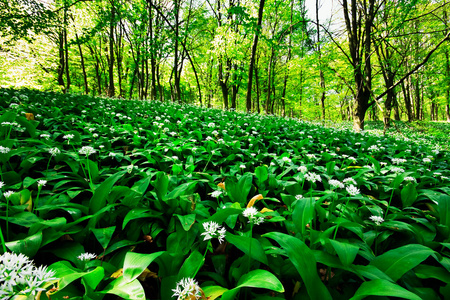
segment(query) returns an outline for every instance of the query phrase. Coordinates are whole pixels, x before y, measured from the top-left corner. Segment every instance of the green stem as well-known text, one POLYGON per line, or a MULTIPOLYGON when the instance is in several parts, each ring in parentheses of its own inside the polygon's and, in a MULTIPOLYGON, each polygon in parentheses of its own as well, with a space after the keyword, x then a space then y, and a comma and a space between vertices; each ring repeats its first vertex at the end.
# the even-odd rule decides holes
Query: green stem
POLYGON ((4 239, 1 227, 0 228, 0 236, 2 247, 2 248, 5 254, 7 252, 6 245, 4 244, 6 244, 4 239))
POLYGON ((48 171, 50 163, 52 156, 53 155, 51 155, 48 161, 47 165, 46 172, 45 176, 48 177, 48 171))
POLYGON ((209 163, 212 158, 213 155, 212 152, 203 170, 203 174, 205 172, 209 163))
POLYGON ((6 240, 10 241, 9 240, 9 197, 5 200, 7 200, 6 215, 6 240))
POLYGON ((392 191, 388 204, 388 205, 384 218, 385 220, 387 217, 390 206, 393 196, 395 190, 393 187, 392 191))
POLYGON ((33 213, 36 214, 37 206, 37 204, 39 200, 40 190, 41 192, 41 188, 42 187, 38 186, 38 192, 36 198, 34 202, 33 209, 33 213))
MULTIPOLYGON (((351 198, 347 197, 347 200, 345 205, 343 209, 341 210, 340 211, 338 218, 340 218, 343 212, 346 208, 350 199, 351 198)), ((333 240, 336 238, 337 233, 339 226, 339 225, 338 223, 336 229, 334 233, 333 240)))
POLYGON ((375 256, 377 256, 377 252, 378 238, 378 225, 376 225, 376 226, 375 230, 376 228, 375 243, 375 256))
POLYGON ((89 181, 89 185, 92 191, 94 192, 94 191, 91 175, 90 170, 88 157, 86 155, 86 163, 88 171, 89 181))
MULTIPOLYGON (((208 250, 208 246, 211 246, 212 247, 211 243, 209 240, 208 243, 205 249, 205 251, 203 255, 203 259, 202 260, 204 264, 206 256, 208 250)), ((199 271, 202 265, 201 263, 200 266, 199 264, 195 272, 196 273, 194 273, 192 278, 196 278, 195 277, 199 271)))

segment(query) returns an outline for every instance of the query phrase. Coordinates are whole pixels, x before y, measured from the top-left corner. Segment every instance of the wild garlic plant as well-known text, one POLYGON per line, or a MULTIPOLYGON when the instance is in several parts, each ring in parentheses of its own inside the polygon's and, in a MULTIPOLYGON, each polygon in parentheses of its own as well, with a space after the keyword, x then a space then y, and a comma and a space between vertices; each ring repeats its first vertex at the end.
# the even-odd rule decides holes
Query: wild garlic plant
POLYGON ((0 256, 0 295, 1 299, 11 299, 16 296, 23 296, 36 298, 39 299, 39 295, 42 291, 46 291, 47 287, 58 279, 54 277, 55 273, 51 270, 50 270, 45 266, 37 267, 26 255, 6 252, 0 256))

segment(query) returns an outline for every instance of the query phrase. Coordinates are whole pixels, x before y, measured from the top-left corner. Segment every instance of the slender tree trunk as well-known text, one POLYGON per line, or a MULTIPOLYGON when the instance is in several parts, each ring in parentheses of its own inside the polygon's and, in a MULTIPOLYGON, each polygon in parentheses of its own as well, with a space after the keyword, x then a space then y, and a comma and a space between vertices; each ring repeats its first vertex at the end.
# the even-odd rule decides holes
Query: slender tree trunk
POLYGON ((64 91, 65 89, 65 84, 63 76, 64 76, 65 64, 64 44, 64 34, 62 29, 58 34, 58 41, 59 49, 58 53, 59 57, 59 61, 57 70, 58 76, 57 78, 58 84, 64 91))
POLYGON ((405 106, 407 113, 408 122, 411 122, 413 119, 412 115, 411 102, 409 91, 409 86, 403 82, 402 81, 401 87, 402 85, 402 90, 404 98, 405 104, 405 106))
POLYGON ((324 121, 326 117, 325 98, 326 100, 325 84, 324 71, 323 73, 322 62, 321 47, 320 42, 321 44, 320 35, 319 13, 319 0, 316 0, 316 20, 317 42, 318 61, 319 71, 320 81, 321 93, 320 100, 322 111, 322 118, 324 121))
POLYGON ((88 82, 86 70, 85 66, 84 57, 80 41, 77 32, 75 32, 75 36, 77 45, 79 50, 80 55, 80 59, 82 70, 84 82, 84 87, 86 96, 88 94, 89 94, 88 82))
POLYGON ((115 95, 114 78, 114 37, 115 19, 115 15, 116 11, 115 10, 114 1, 112 1, 111 4, 111 15, 110 22, 109 43, 109 71, 108 73, 109 77, 108 92, 108 96, 110 97, 114 97, 115 95))
POLYGON ((258 64, 256 64, 254 71, 255 72, 255 76, 256 92, 256 110, 259 115, 260 113, 260 94, 261 96, 260 82, 258 74, 258 64))
POLYGON ((67 31, 67 27, 65 24, 65 27, 63 31, 64 39, 64 44, 65 62, 65 68, 66 82, 66 86, 64 91, 65 93, 69 92, 71 84, 70 72, 69 67, 69 55, 68 50, 67 31))
POLYGON ((255 62, 256 50, 257 50, 258 38, 261 28, 263 12, 264 8, 265 0, 260 0, 258 13, 258 17, 257 26, 252 46, 252 49, 250 61, 249 70, 246 100, 246 106, 247 112, 251 112, 251 103, 252 85, 253 71, 255 62))

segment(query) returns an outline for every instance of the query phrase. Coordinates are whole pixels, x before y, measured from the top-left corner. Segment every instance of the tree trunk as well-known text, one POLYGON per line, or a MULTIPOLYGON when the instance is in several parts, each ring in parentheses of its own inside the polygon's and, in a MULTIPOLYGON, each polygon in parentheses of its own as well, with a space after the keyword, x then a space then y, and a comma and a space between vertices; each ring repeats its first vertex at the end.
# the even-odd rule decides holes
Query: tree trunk
POLYGON ((326 117, 325 98, 326 100, 325 84, 325 80, 323 71, 322 66, 321 47, 320 43, 321 43, 320 38, 320 34, 319 13, 319 0, 316 0, 316 20, 317 42, 318 62, 320 79, 321 95, 320 100, 322 111, 322 118, 324 121, 326 117))
POLYGON ((57 75, 57 80, 59 87, 60 85, 63 90, 65 90, 65 85, 63 76, 64 76, 65 63, 64 44, 64 35, 62 30, 58 33, 58 37, 59 51, 58 50, 59 57, 59 61, 57 69, 58 77, 57 75))
POLYGON ((110 22, 109 43, 109 71, 108 73, 109 77, 108 92, 108 96, 110 97, 114 97, 115 95, 114 78, 114 39, 115 17, 115 10, 114 1, 112 1, 111 4, 111 17, 110 22))
POLYGON ((252 84, 253 72, 255 61, 256 52, 257 48, 258 38, 261 28, 263 12, 265 1, 266 0, 260 0, 258 13, 258 17, 257 26, 253 42, 250 63, 249 68, 246 101, 246 106, 247 112, 251 112, 251 104, 252 84))
POLYGON ((75 36, 79 51, 80 55, 80 59, 82 70, 84 82, 85 93, 86 95, 89 94, 88 82, 85 65, 84 60, 84 56, 82 50, 81 44, 79 40, 79 38, 77 32, 75 32, 75 36))

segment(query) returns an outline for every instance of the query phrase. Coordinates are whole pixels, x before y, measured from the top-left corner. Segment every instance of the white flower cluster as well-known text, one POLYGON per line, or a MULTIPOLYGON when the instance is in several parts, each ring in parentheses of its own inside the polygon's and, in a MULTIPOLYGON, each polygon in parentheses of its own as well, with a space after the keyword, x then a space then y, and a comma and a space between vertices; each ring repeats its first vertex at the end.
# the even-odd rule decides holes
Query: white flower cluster
POLYGON ((6 154, 7 153, 11 150, 10 148, 6 147, 0 146, 0 153, 6 154))
POLYGON ((97 255, 90 253, 86 253, 88 252, 84 253, 81 254, 76 258, 82 261, 87 261, 93 259, 94 259, 98 256, 97 255))
POLYGON ((202 224, 205 231, 200 235, 205 235, 204 240, 205 241, 217 237, 220 243, 222 243, 224 239, 226 233, 226 229, 222 226, 221 227, 218 223, 211 221, 210 222, 206 222, 202 224))
POLYGON ((305 176, 305 179, 310 182, 315 183, 317 181, 321 182, 321 178, 320 175, 317 174, 312 172, 308 172, 305 176))
POLYGON ((171 297, 178 296, 177 300, 198 299, 202 297, 201 293, 201 289, 198 284, 194 279, 190 278, 184 278, 179 282, 177 283, 176 288, 171 290, 175 293, 171 297))
POLYGON ((392 163, 397 165, 407 162, 407 160, 406 159, 398 158, 392 158, 392 163))
POLYGON ((384 222, 384 219, 383 218, 379 216, 374 216, 374 215, 369 218, 369 219, 375 223, 377 225, 379 225, 384 222))
POLYGON ((55 148, 51 148, 47 151, 53 156, 56 156, 62 152, 57 148, 56 147, 55 148))
POLYGON ((243 216, 248 218, 249 219, 248 223, 252 223, 256 225, 258 225, 264 222, 264 218, 262 217, 256 217, 257 213, 258 215, 258 211, 254 206, 246 208, 243 212, 243 216))
POLYGON ((345 187, 343 183, 338 180, 337 180, 332 179, 328 181, 329 184, 332 189, 338 188, 343 189, 345 187))
POLYGON ((14 296, 25 295, 25 296, 36 295, 37 292, 44 291, 43 284, 56 280, 54 277, 55 273, 43 266, 39 267, 39 268, 34 265, 32 260, 25 256, 26 255, 6 252, 0 256, 0 299, 9 299, 14 296))
POLYGON ((96 153, 96 151, 93 147, 89 146, 84 146, 79 150, 79 154, 83 154, 87 156, 91 155, 92 154, 96 153))

